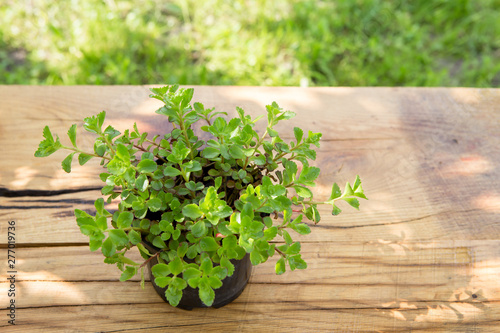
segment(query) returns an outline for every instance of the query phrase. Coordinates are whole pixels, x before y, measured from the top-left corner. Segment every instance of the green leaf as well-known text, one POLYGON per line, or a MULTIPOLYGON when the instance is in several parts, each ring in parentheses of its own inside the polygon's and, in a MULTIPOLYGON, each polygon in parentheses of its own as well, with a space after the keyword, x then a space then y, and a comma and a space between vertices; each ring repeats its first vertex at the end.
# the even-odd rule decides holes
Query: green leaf
MULTIPOLYGON (((108 229, 107 228, 107 220, 106 216, 101 216, 97 218, 96 219, 96 223, 99 228, 99 229, 104 230, 108 229)), ((102 199, 101 197, 100 199, 102 199)))
POLYGON ((179 257, 175 257, 175 259, 169 262, 168 266, 170 270, 173 275, 177 275, 181 273, 183 270, 184 266, 182 261, 179 257))
POLYGON ((174 306, 174 307, 178 305, 182 297, 182 291, 175 287, 171 285, 170 285, 167 290, 166 289, 165 295, 170 305, 174 306))
POLYGON ((76 142, 76 131, 77 127, 76 124, 74 124, 69 128, 68 133, 68 137, 69 137, 72 144, 75 148, 77 147, 76 142))
POLYGON ((61 145, 58 137, 56 135, 56 139, 54 142, 54 138, 48 126, 45 126, 43 130, 43 136, 46 140, 41 141, 37 150, 34 155, 36 157, 45 157, 50 155, 61 148, 61 145))
POLYGON ((172 273, 171 272, 169 266, 165 264, 161 263, 154 265, 151 270, 152 273, 154 277, 158 277, 167 276, 172 273))
POLYGON ((89 246, 91 251, 93 252, 100 248, 102 245, 102 240, 91 240, 93 239, 89 240, 89 246))
POLYGON ((62 161, 62 167, 65 172, 70 173, 71 171, 71 166, 73 157, 75 153, 75 152, 71 153, 62 161))
POLYGON ((138 232, 134 230, 130 230, 128 234, 128 237, 130 241, 133 245, 136 245, 140 243, 141 241, 141 234, 138 232))
POLYGON ((263 221, 265 225, 267 228, 271 228, 273 226, 273 222, 270 216, 265 216, 263 219, 263 221))
POLYGON ((183 279, 179 277, 175 277, 170 281, 170 285, 180 290, 182 290, 186 288, 187 286, 187 282, 183 279))
POLYGON ((154 279, 154 283, 161 288, 165 288, 170 282, 172 279, 171 277, 167 276, 168 277, 163 276, 159 276, 154 279))
POLYGON ((195 204, 188 204, 182 209, 182 213, 186 216, 194 220, 198 218, 203 215, 203 213, 199 207, 195 204))
POLYGON ((267 128, 267 129, 269 136, 275 138, 273 137, 277 137, 279 136, 279 132, 275 130, 270 127, 267 128))
POLYGON ((116 249, 117 248, 109 236, 103 243, 101 249, 102 252, 105 257, 110 257, 115 253, 116 249))
POLYGON ((359 205, 360 205, 358 200, 355 198, 344 198, 343 200, 347 202, 350 205, 356 209, 360 210, 359 209, 359 205))
POLYGON ((290 111, 286 111, 282 113, 278 118, 279 120, 283 119, 287 120, 291 119, 297 115, 294 112, 290 111))
POLYGON ((138 163, 137 167, 140 173, 152 173, 157 170, 157 165, 155 161, 147 159, 145 159, 138 163))
POLYGON ((209 159, 211 159, 215 158, 220 155, 220 150, 216 148, 212 147, 206 147, 202 152, 202 157, 209 159))
POLYGON ((224 257, 222 257, 220 261, 220 264, 221 266, 226 268, 227 270, 227 276, 232 276, 234 272, 235 268, 234 266, 228 258, 224 257))
POLYGON ((127 167, 130 165, 130 161, 126 162, 123 161, 118 158, 118 155, 115 155, 113 159, 106 166, 109 172, 114 175, 121 175, 127 171, 127 167))
POLYGON ((201 276, 202 272, 196 268, 192 267, 191 267, 184 270, 183 275, 183 279, 187 281, 188 281, 191 279, 196 278, 201 276))
POLYGON ((286 254, 291 254, 291 255, 300 253, 301 248, 301 244, 298 242, 296 242, 291 245, 290 245, 286 251, 286 254))
POLYGON ((151 255, 147 249, 146 249, 142 243, 139 243, 136 245, 140 252, 142 254, 146 255, 148 257, 152 256, 151 255))
POLYGON ((222 285, 222 283, 220 279, 216 276, 211 276, 208 278, 208 282, 211 288, 216 289, 220 288, 222 285))
POLYGON ((191 231, 193 235, 197 238, 199 238, 205 236, 207 232, 207 229, 204 220, 200 220, 192 226, 191 231))
POLYGON ((286 269, 285 261, 283 257, 277 261, 277 262, 275 266, 275 271, 277 275, 281 275, 281 274, 285 273, 286 269))
POLYGON ((202 251, 210 252, 211 251, 216 251, 219 247, 219 246, 215 240, 214 238, 210 237, 206 236, 208 237, 205 237, 200 240, 200 246, 202 251))
POLYGON ((209 285, 205 284, 200 284, 199 287, 199 296, 203 303, 207 306, 211 306, 213 303, 215 297, 215 293, 214 291, 209 285))
POLYGON ((354 192, 350 184, 348 183, 350 182, 347 182, 345 187, 343 195, 344 197, 348 197, 354 195, 354 192))
POLYGON ((243 151, 240 146, 236 145, 232 145, 229 149, 229 154, 235 159, 242 159, 246 157, 243 151))
POLYGON ((128 211, 125 211, 120 213, 117 219, 117 227, 120 228, 125 228, 130 227, 133 221, 134 216, 132 212, 128 211))
POLYGON ((153 245, 159 248, 163 249, 167 248, 167 246, 163 240, 162 240, 160 236, 158 236, 154 238, 152 244, 153 242, 153 245))
POLYGON ((264 236, 265 240, 269 240, 268 241, 272 240, 276 237, 278 230, 279 229, 275 226, 272 226, 264 231, 264 236))
POLYGON ((291 225, 292 229, 299 233, 299 234, 303 235, 311 233, 310 227, 307 224, 303 223, 298 223, 300 224, 295 224, 291 225))
POLYGON ((78 156, 78 161, 81 166, 82 166, 88 162, 93 156, 82 153, 81 152, 78 156))
POLYGON ((340 214, 341 213, 341 209, 339 208, 335 205, 333 205, 332 215, 334 215, 335 216, 340 214))
POLYGON ((298 255, 289 256, 288 258, 288 262, 290 267, 292 271, 296 269, 306 269, 307 267, 307 263, 302 259, 300 254, 296 254, 298 255))
POLYGON ((99 140, 94 143, 94 149, 95 153, 99 156, 104 156, 104 155, 106 151, 106 144, 99 140))
POLYGON ((282 230, 284 241, 285 239, 286 244, 291 244, 293 241, 290 235, 286 230, 282 230))
POLYGON ((104 199, 102 198, 97 198, 99 199, 95 200, 94 205, 96 209, 96 212, 100 215, 104 215, 104 199))
POLYGON ((155 212, 159 211, 160 210, 162 206, 162 202, 161 199, 157 198, 152 198, 154 199, 150 199, 147 203, 147 205, 150 211, 155 212))
POLYGON ((128 244, 129 242, 128 236, 127 235, 123 230, 119 229, 114 229, 109 231, 109 237, 113 242, 116 246, 124 246, 128 244))
POLYGON ((219 189, 222 184, 222 177, 217 177, 214 182, 216 183, 214 185, 215 189, 219 189))
POLYGON ((312 191, 307 188, 302 186, 296 185, 297 186, 293 186, 299 196, 305 198, 309 198, 313 196, 312 191))
POLYGON ((342 194, 341 190, 337 183, 334 183, 332 187, 332 191, 329 200, 332 200, 340 197, 342 194))
POLYGON ((124 281, 128 280, 134 276, 137 272, 137 267, 133 266, 127 266, 125 270, 121 275, 120 277, 120 281, 124 281))
POLYGON ((201 271, 205 274, 210 274, 213 268, 213 264, 209 257, 205 257, 202 262, 200 266, 201 271))
POLYGON ((137 189, 142 192, 146 190, 148 188, 149 182, 147 176, 144 174, 142 174, 137 177, 135 184, 137 189))
POLYGON ((354 191, 356 191, 361 184, 361 181, 359 175, 357 175, 354 183, 352 188, 353 188, 354 191))
POLYGON ((227 275, 228 269, 222 266, 217 266, 213 268, 211 273, 210 274, 210 275, 215 276, 220 280, 223 280, 227 275))
POLYGON ((85 130, 93 133, 98 134, 102 132, 101 128, 105 117, 105 111, 102 111, 102 112, 95 116, 88 117, 84 118, 84 124, 83 126, 85 130))
POLYGON ((110 125, 105 129, 104 134, 107 136, 108 140, 111 140, 117 136, 121 133, 110 125))
POLYGON ((254 249, 250 254, 250 258, 252 265, 256 266, 264 261, 264 259, 261 253, 256 249, 254 249))
POLYGON ((194 259, 198 254, 198 248, 197 244, 196 244, 189 247, 186 253, 187 258, 192 259, 194 259))
MULTIPOLYGON (((182 242, 177 249, 177 254, 179 258, 183 258, 185 255, 188 249, 188 245, 189 246, 187 242, 182 242)), ((180 229, 179 231, 178 229, 174 231, 178 231, 180 234, 180 229)), ((174 240, 176 239, 174 236, 174 240)))
POLYGON ((130 154, 126 146, 120 143, 120 144, 117 145, 116 150, 116 156, 121 160, 124 162, 128 162, 129 165, 130 163, 130 154))
POLYGON ((301 172, 297 181, 302 184, 306 185, 307 186, 314 186, 314 180, 319 176, 320 170, 320 169, 316 167, 304 166, 301 172))
POLYGON ((294 135, 296 139, 298 145, 302 139, 303 135, 303 130, 297 127, 294 127, 294 135))
POLYGON ((181 171, 171 166, 167 166, 163 171, 165 176, 169 177, 173 177, 177 176, 181 174, 181 171))

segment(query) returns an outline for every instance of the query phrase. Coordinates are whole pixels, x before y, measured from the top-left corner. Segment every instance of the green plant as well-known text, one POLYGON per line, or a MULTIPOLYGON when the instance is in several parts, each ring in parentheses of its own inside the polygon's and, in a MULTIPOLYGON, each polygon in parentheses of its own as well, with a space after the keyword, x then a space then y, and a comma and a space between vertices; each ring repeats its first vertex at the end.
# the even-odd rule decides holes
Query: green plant
POLYGON ((166 297, 173 307, 178 304, 187 285, 199 289, 199 298, 209 307, 214 299, 214 290, 220 287, 224 278, 233 274, 234 267, 230 259, 242 259, 248 252, 253 265, 261 264, 277 253, 280 257, 276 264, 276 274, 284 274, 287 264, 291 270, 307 268, 306 262, 301 258, 299 242, 293 240, 291 231, 302 235, 310 233, 310 227, 302 221, 304 216, 315 223, 320 221, 317 204, 332 205, 334 215, 341 213, 335 202, 343 200, 355 208, 359 207, 358 198, 365 198, 358 176, 352 186, 347 182, 344 192, 334 183, 330 197, 326 202, 315 201, 311 189, 320 172, 319 168, 310 165, 308 161, 316 159, 316 152, 311 146, 319 147, 321 134, 309 131, 306 136, 301 128, 293 128, 295 140, 288 143, 282 140, 274 127, 278 122, 292 118, 296 114, 281 109, 275 102, 267 106, 267 128, 260 136, 253 126, 263 116, 253 119, 237 107, 238 117, 226 120, 221 114, 198 103, 190 104, 194 89, 182 89, 174 86, 151 89, 152 96, 165 104, 155 112, 168 117, 174 128, 170 133, 149 138, 147 133, 141 133, 135 123, 132 129, 121 133, 111 126, 103 127, 106 112, 84 119, 84 129, 97 135, 92 151, 81 150, 76 143, 76 123, 68 131, 71 146, 64 146, 46 125, 43 131, 44 139, 35 153, 36 157, 45 157, 61 149, 69 150, 70 154, 62 162, 63 169, 70 173, 73 157, 78 154, 79 165, 83 165, 92 158, 99 158, 107 172, 101 173, 100 178, 105 184, 101 190, 109 202, 119 197, 118 211, 111 213, 106 210, 104 198, 95 200, 95 216, 76 208, 76 219, 82 233, 88 236, 91 251, 102 250, 106 263, 116 264, 122 272, 120 280, 126 281, 140 271, 144 284, 144 265, 154 257, 160 262, 151 268, 156 284, 167 288, 166 297), (200 129, 212 135, 212 139, 205 141, 194 135, 193 126, 199 122, 205 123, 200 129), (127 257, 127 252, 136 245, 146 262, 138 263, 127 257), (150 254, 142 242, 148 242, 161 250, 155 254, 150 254), (284 240, 283 245, 274 242, 278 236, 284 240), (292 212, 301 213, 292 219, 292 212))

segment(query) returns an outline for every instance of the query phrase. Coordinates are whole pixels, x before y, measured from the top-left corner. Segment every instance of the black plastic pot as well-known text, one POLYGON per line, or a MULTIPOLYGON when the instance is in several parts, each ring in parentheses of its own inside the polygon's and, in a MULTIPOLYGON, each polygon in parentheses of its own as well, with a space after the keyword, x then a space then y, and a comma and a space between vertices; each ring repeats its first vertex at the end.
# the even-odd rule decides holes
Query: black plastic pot
MULTIPOLYGON (((211 307, 215 308, 219 308, 228 304, 237 298, 242 293, 246 286, 251 275, 252 267, 249 254, 246 254, 244 258, 240 260, 230 260, 235 267, 233 275, 229 276, 222 280, 222 286, 218 289, 215 290, 215 298, 211 307)), ((199 299, 198 289, 194 289, 189 286, 183 290, 183 295, 177 307, 186 310, 191 310, 194 308, 204 308, 208 307, 199 299)), ((151 267, 158 263, 156 257, 150 261, 149 260, 148 266, 152 283, 156 291, 162 298, 166 302, 168 302, 165 295, 166 288, 161 288, 154 283, 154 277, 151 272, 151 267)), ((160 249, 147 242, 143 241, 143 244, 151 254, 157 253, 160 249)))

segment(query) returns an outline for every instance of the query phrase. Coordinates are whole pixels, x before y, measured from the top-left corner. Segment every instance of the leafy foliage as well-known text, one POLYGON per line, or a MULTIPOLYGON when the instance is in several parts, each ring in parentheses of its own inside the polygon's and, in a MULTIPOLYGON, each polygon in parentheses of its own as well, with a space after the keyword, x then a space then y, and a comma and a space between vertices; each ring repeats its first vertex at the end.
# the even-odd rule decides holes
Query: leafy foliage
POLYGON ((34 156, 43 157, 61 149, 71 151, 62 164, 64 171, 70 172, 74 154, 78 154, 80 165, 92 158, 100 158, 106 171, 99 176, 105 184, 101 190, 108 203, 119 198, 118 210, 112 213, 106 210, 103 197, 95 201, 96 214, 92 215, 82 210, 75 210, 76 220, 81 232, 89 237, 91 251, 101 250, 107 264, 115 264, 122 272, 120 280, 128 280, 144 268, 145 264, 154 256, 160 262, 152 267, 156 285, 166 288, 166 299, 175 307, 182 299, 182 292, 188 285, 199 290, 199 297, 209 307, 213 302, 216 289, 220 288, 225 277, 233 275, 234 267, 230 260, 241 259, 248 253, 253 266, 265 262, 275 254, 281 256, 276 265, 276 274, 283 274, 288 266, 290 270, 304 269, 308 266, 301 256, 301 244, 293 239, 294 234, 306 235, 311 232, 309 225, 303 221, 304 216, 315 223, 320 221, 317 204, 331 204, 333 214, 337 215, 341 210, 335 205, 342 199, 355 208, 359 207, 358 198, 366 199, 358 176, 353 184, 347 183, 343 192, 337 184, 333 185, 330 198, 324 202, 314 200, 312 189, 321 170, 308 163, 317 157, 313 147, 319 147, 321 134, 294 128, 295 141, 285 142, 274 128, 281 121, 293 118, 295 114, 280 108, 275 102, 267 106, 267 124, 265 132, 261 135, 253 128, 258 119, 253 119, 238 108, 238 117, 228 120, 212 109, 207 109, 200 103, 191 104, 194 89, 180 89, 177 85, 151 89, 152 96, 165 104, 155 112, 166 117, 175 127, 170 133, 150 139, 148 133, 140 133, 136 125, 122 133, 110 126, 104 128, 105 112, 84 119, 83 129, 97 135, 92 151, 82 151, 77 144, 76 125, 72 125, 67 133, 72 146, 62 145, 58 137, 54 138, 48 127, 43 130, 44 138, 34 156), (126 256, 127 252, 136 245, 146 261, 138 264, 126 256), (213 136, 205 142, 194 134, 193 124, 204 123, 200 128, 213 136), (148 243, 158 248, 158 253, 149 253, 143 243, 148 243))

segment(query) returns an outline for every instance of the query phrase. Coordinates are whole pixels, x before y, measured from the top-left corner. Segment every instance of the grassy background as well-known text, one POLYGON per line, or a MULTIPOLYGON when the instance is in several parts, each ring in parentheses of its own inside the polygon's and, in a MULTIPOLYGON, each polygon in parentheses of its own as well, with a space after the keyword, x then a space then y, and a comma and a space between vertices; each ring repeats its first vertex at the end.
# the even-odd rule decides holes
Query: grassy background
POLYGON ((349 1, 237 0, 170 1, 94 0, 41 1, 0 0, 0 84, 150 84, 155 83, 254 85, 403 86, 451 86, 500 87, 500 0, 421 0, 403 1, 353 0, 349 1))

